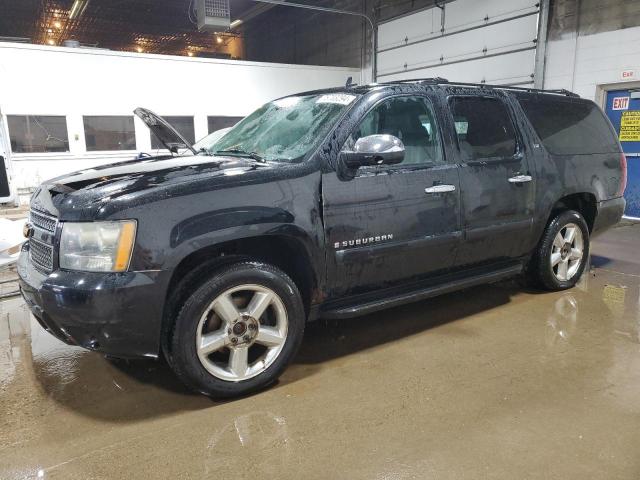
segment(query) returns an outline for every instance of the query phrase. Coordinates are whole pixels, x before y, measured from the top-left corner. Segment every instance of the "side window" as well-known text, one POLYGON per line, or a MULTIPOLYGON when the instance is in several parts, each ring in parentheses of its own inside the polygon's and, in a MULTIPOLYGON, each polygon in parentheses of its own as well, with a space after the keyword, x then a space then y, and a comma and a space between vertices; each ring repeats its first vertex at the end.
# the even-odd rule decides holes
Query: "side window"
POLYGON ((550 153, 558 155, 572 155, 602 153, 614 153, 619 152, 618 142, 602 111, 593 102, 576 99, 540 95, 520 99, 520 103, 543 144, 550 153))
POLYGON ((459 147, 464 161, 499 157, 503 158, 511 156, 515 153, 517 144, 513 125, 506 106, 503 102, 497 99, 478 97, 453 97, 450 101, 450 106, 454 119, 459 147))
POLYGON ((352 133, 345 144, 345 148, 352 148, 356 141, 360 138, 376 134, 389 134, 395 136, 401 140, 405 147, 405 158, 401 165, 424 164, 439 164, 444 162, 438 129, 432 107, 426 99, 421 97, 398 97, 386 100, 379 104, 370 111, 352 133))

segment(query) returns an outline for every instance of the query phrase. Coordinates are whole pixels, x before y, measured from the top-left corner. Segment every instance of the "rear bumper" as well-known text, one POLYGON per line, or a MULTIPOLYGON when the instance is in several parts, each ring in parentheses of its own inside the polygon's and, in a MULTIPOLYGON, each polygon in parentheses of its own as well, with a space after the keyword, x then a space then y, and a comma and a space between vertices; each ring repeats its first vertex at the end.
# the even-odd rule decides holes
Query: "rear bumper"
POLYGON ((617 224, 621 219, 625 210, 626 202, 623 196, 615 199, 605 200, 598 203, 598 209, 592 233, 599 233, 617 224))
POLYGON ((21 292, 28 306, 40 324, 53 335, 66 343, 124 358, 157 357, 159 350, 166 272, 146 272, 100 273, 57 271, 47 275, 35 269, 29 260, 25 245, 18 261, 18 270, 21 292))

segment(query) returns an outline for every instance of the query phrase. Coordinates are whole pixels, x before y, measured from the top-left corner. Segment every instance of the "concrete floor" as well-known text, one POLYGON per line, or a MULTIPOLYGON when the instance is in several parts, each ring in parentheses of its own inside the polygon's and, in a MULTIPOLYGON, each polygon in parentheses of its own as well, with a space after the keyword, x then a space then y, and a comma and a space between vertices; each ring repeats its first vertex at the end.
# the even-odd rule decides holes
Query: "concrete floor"
POLYGON ((64 345, 45 332, 31 319, 20 298, 0 302, 0 479, 37 478, 75 479, 192 478, 398 479, 411 478, 464 479, 640 479, 640 225, 618 227, 598 239, 593 248, 593 269, 576 289, 559 293, 526 292, 514 282, 480 287, 354 320, 310 325, 300 355, 275 387, 251 397, 219 404, 186 391, 164 365, 150 362, 112 363, 97 354, 64 345))

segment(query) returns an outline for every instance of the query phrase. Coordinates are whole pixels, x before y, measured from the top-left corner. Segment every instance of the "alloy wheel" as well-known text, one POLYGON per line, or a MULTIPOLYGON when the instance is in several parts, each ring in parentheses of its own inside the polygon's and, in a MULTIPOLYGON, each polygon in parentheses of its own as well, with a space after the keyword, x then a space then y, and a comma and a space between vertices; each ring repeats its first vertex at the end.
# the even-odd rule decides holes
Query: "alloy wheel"
POLYGON ((265 371, 277 358, 283 349, 287 337, 288 321, 286 309, 282 300, 274 291, 261 285, 247 284, 228 289, 216 297, 205 310, 198 324, 196 339, 196 351, 202 366, 212 375, 223 380, 237 382, 254 377, 265 371))
POLYGON ((568 281, 575 276, 579 270, 583 260, 584 252, 584 240, 582 232, 579 226, 573 223, 569 223, 562 228, 555 236, 550 257, 550 262, 552 270, 558 281, 568 281))

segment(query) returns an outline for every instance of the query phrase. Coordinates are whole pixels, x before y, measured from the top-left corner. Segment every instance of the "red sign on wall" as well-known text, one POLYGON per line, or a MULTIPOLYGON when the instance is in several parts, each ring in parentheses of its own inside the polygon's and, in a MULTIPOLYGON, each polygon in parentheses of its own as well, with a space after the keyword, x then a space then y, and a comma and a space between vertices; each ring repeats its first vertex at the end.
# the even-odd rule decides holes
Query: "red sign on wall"
POLYGON ((629 107, 629 98, 631 97, 614 97, 613 100, 612 106, 612 110, 627 110, 629 107))

